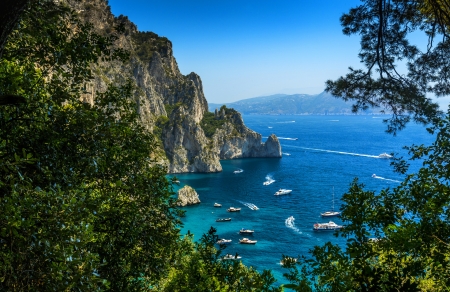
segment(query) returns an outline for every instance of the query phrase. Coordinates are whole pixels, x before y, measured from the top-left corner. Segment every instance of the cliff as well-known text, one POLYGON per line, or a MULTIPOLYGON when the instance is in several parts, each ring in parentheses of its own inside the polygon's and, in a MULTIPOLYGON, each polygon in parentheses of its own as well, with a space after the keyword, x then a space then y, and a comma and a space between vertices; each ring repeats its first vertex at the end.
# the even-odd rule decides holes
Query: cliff
POLYGON ((194 73, 184 75, 180 73, 176 60, 173 55, 172 44, 168 39, 151 32, 139 32, 136 26, 125 16, 114 17, 105 0, 69 0, 69 4, 77 11, 82 19, 93 24, 95 30, 101 34, 110 34, 115 26, 122 25, 125 29, 118 37, 115 45, 130 52, 131 56, 128 63, 102 62, 97 67, 93 68, 94 76, 92 83, 85 86, 91 90, 85 97, 86 101, 92 102, 96 91, 104 91, 110 83, 121 84, 130 79, 134 86, 137 106, 142 122, 148 130, 153 132, 159 140, 160 150, 154 157, 161 163, 166 164, 170 173, 193 172, 217 172, 222 170, 219 160, 246 157, 281 157, 281 149, 278 141, 274 135, 264 144, 261 140, 261 135, 245 127, 241 115, 236 112, 231 117, 228 113, 214 118, 221 120, 217 127, 209 127, 207 135, 203 126, 205 115, 210 116, 200 77, 194 73))

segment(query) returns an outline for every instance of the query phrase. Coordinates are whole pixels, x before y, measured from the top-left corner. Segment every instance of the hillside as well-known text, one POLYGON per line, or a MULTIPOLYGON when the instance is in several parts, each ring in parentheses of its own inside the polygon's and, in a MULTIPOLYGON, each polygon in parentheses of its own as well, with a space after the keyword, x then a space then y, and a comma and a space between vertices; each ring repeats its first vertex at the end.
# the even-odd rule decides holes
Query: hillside
MULTIPOLYGON (((352 104, 336 98, 330 94, 325 92, 323 92, 317 95, 297 94, 290 95, 284 94, 280 94, 251 98, 229 103, 225 103, 226 107, 233 108, 243 114, 281 115, 334 115, 351 114, 352 104)), ((216 108, 220 108, 223 104, 217 104, 209 103, 209 111, 213 112, 216 108)), ((365 113, 372 113, 372 111, 368 111, 365 113)))
POLYGON ((269 144, 262 143, 261 135, 244 126, 240 113, 227 114, 223 111, 215 115, 209 115, 207 101, 204 95, 201 78, 194 71, 184 76, 179 69, 172 48, 172 41, 153 32, 142 32, 125 16, 114 16, 106 0, 67 0, 82 19, 91 24, 98 33, 105 35, 115 31, 115 27, 124 27, 124 32, 117 37, 115 46, 130 53, 129 62, 122 63, 103 61, 93 68, 94 78, 90 84, 86 84, 87 93, 84 97, 85 101, 92 103, 95 99, 95 92, 104 92, 109 84, 123 84, 130 81, 135 91, 135 98, 141 121, 148 130, 156 134, 161 149, 154 154, 159 162, 166 165, 170 173, 199 172, 217 172, 222 170, 220 159, 255 157, 281 157, 281 150, 278 140, 275 136, 269 144), (204 134, 207 126, 208 135, 204 134), (209 122, 202 121, 205 117, 209 122))

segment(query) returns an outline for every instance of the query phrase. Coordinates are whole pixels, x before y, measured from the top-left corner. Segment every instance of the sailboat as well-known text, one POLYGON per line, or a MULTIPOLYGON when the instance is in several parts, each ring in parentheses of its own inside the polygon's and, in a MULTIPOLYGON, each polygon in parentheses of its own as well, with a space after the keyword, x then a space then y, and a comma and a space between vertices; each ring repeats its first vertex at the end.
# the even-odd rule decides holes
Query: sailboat
POLYGON ((332 211, 327 211, 323 213, 321 213, 321 216, 324 217, 333 217, 340 216, 341 213, 336 211, 334 211, 334 186, 333 189, 333 194, 332 207, 332 211))

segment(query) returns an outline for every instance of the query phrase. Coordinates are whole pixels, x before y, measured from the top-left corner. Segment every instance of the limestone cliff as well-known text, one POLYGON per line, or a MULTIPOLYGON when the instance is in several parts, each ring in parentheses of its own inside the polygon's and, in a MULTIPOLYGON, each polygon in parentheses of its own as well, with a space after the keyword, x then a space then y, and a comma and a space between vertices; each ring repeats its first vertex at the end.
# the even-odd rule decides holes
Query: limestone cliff
POLYGON ((166 38, 151 32, 139 32, 136 26, 125 16, 113 17, 106 0, 68 0, 69 4, 79 13, 80 17, 93 24, 96 31, 105 35, 111 33, 114 27, 121 25, 125 28, 116 41, 116 46, 131 52, 130 60, 126 64, 111 62, 103 62, 93 68, 94 80, 85 87, 92 90, 84 97, 88 101, 93 101, 96 91, 104 91, 109 84, 120 84, 130 79, 135 87, 135 97, 139 114, 144 125, 160 139, 161 151, 156 155, 159 161, 166 164, 170 173, 193 172, 214 172, 221 171, 220 159, 228 159, 246 157, 281 157, 281 150, 278 140, 274 135, 265 143, 261 143, 261 135, 249 129, 244 125, 241 115, 236 112, 214 117, 220 121, 219 127, 204 129, 204 115, 210 116, 200 77, 194 73, 186 75, 181 74, 173 54, 172 43, 166 38))

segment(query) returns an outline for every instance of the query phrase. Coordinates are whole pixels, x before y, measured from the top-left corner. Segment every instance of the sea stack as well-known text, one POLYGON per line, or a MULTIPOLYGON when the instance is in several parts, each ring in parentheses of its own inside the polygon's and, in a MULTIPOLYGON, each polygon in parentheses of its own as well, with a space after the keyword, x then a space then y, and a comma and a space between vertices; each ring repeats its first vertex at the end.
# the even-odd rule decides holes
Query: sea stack
POLYGON ((200 201, 198 193, 191 187, 187 185, 186 185, 178 191, 178 196, 177 205, 182 207, 192 205, 198 204, 202 201, 200 201))

